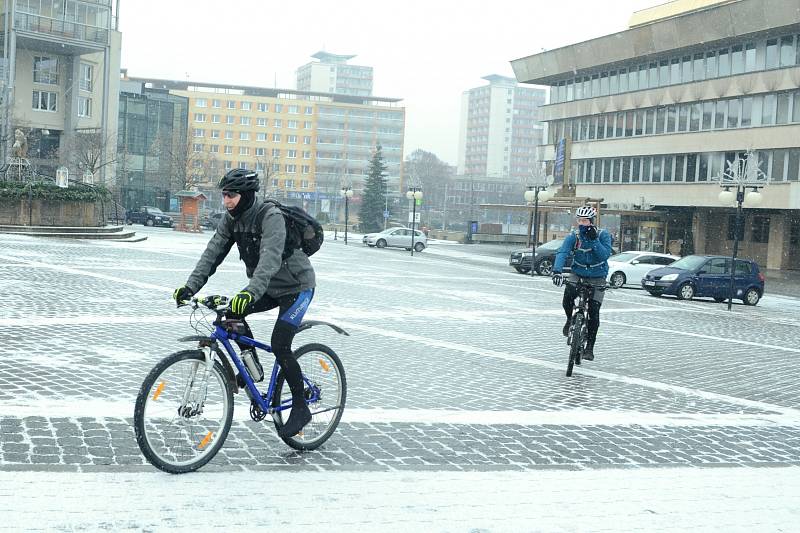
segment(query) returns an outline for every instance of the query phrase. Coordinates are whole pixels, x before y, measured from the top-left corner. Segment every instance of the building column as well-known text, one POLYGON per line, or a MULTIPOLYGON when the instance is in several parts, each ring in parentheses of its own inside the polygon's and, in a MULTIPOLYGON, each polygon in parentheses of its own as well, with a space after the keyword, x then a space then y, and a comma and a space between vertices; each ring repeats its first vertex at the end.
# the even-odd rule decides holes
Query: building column
POLYGON ((706 250, 706 231, 709 218, 707 209, 695 209, 692 218, 692 231, 694 243, 694 254, 704 254, 706 250))
POLYGON ((785 213, 772 212, 770 215, 770 227, 769 231, 766 269, 782 269, 786 258, 788 258, 789 250, 789 241, 787 234, 788 226, 785 213))

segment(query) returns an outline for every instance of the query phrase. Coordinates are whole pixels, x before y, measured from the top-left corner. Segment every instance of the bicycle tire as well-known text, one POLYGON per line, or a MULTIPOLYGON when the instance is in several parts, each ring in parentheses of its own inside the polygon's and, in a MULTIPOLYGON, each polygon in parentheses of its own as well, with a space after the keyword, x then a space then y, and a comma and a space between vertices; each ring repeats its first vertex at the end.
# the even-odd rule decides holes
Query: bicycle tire
MULTIPOLYGON (((145 379, 138 394, 134 414, 134 428, 137 442, 144 456, 153 466, 168 473, 179 474, 197 470, 211 460, 221 448, 231 427, 234 406, 232 386, 220 362, 216 361, 209 375, 208 387, 199 413, 184 416, 179 413, 187 387, 188 373, 196 362, 196 375, 205 370, 205 356, 201 350, 185 350, 167 356, 154 367, 145 379), (221 407, 208 402, 211 397, 221 401, 221 407)), ((189 389, 190 397, 197 389, 189 389)))
MULTIPOLYGON (((338 355, 330 348, 321 344, 314 343, 302 346, 294 352, 294 357, 298 360, 304 377, 320 388, 320 401, 308 403, 313 418, 297 435, 281 439, 291 448, 303 451, 316 449, 329 439, 336 429, 341 418, 346 401, 346 379, 344 368, 338 355)), ((279 406, 281 402, 291 399, 291 393, 281 371, 277 377, 272 402, 273 407, 279 406)), ((273 413, 273 419, 276 429, 280 430, 291 413, 291 408, 273 413)), ((306 385, 306 398, 310 396, 310 388, 306 385)))
POLYGON ((573 316, 570 337, 570 350, 566 376, 571 378, 573 371, 574 365, 579 363, 580 353, 583 342, 583 335, 584 329, 583 325, 584 319, 582 312, 578 312, 573 316))

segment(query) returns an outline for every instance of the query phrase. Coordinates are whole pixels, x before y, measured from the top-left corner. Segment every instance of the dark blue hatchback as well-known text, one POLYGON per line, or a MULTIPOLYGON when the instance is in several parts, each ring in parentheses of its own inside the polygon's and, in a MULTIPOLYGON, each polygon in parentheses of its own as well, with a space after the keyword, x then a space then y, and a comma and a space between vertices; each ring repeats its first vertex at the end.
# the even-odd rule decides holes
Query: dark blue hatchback
MULTIPOLYGON (((683 258, 666 267, 654 269, 646 274, 642 281, 642 287, 652 295, 659 296, 664 294, 676 296, 680 299, 691 299, 695 297, 710 297, 721 303, 729 297, 731 257, 691 255, 683 258)), ((746 305, 756 305, 764 293, 764 277, 755 261, 737 258, 734 280, 734 298, 741 299, 746 305)))

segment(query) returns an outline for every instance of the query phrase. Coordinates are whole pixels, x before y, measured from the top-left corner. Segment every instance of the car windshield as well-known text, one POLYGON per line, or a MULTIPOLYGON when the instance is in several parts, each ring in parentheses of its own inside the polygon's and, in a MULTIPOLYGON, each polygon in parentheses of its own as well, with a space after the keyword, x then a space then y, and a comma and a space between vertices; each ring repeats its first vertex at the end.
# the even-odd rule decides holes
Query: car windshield
POLYGON ((557 249, 560 247, 563 242, 563 239, 558 239, 556 240, 550 241, 540 246, 539 248, 544 250, 557 249))
POLYGON ((160 209, 156 208, 148 208, 148 211, 153 214, 163 214, 163 213, 160 209))
POLYGON ((701 256, 688 256, 683 258, 682 258, 669 265, 672 269, 672 267, 685 270, 693 270, 701 266, 708 258, 701 256))
POLYGON ((634 258, 638 256, 638 254, 629 252, 625 252, 609 257, 608 261, 623 262, 627 262, 634 258))

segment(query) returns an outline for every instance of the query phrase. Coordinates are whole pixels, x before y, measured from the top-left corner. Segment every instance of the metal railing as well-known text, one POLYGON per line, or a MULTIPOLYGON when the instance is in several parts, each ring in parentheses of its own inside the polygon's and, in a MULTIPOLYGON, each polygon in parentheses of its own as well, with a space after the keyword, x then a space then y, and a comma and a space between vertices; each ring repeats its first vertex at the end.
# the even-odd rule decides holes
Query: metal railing
POLYGON ((103 28, 96 27, 69 21, 56 19, 18 12, 14 17, 14 28, 17 30, 34 32, 100 44, 104 45, 108 43, 108 30, 103 28))

